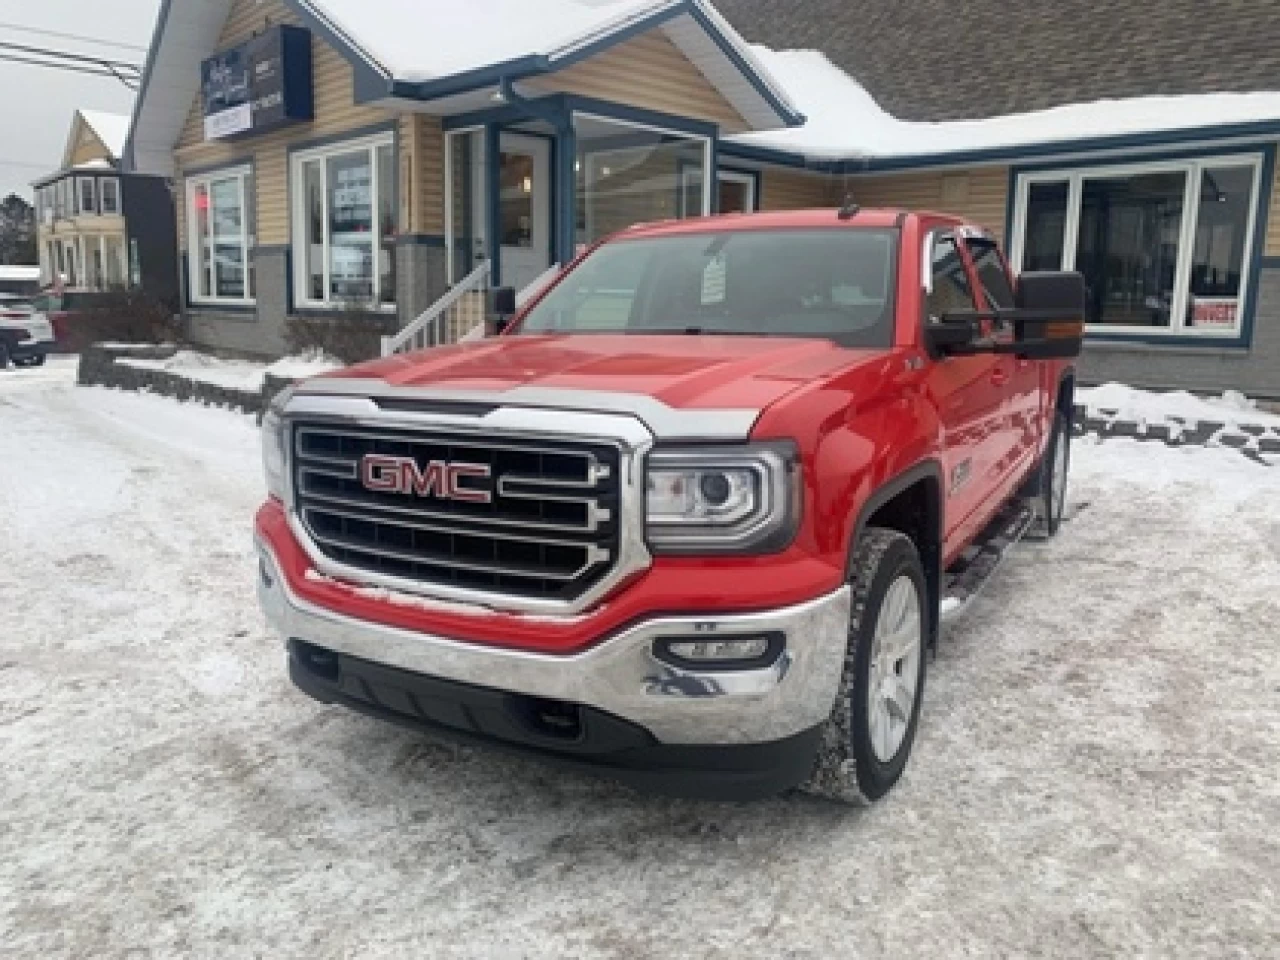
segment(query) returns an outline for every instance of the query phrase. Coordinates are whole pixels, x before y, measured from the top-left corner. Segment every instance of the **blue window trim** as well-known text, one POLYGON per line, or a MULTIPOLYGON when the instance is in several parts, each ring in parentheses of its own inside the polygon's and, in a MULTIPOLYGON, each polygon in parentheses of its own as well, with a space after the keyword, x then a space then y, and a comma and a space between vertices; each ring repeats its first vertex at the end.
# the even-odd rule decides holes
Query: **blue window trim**
POLYGON ((1152 153, 1073 159, 1061 162, 1031 163, 1009 167, 1005 230, 1006 246, 1011 247, 1014 236, 1018 180, 1021 175, 1060 170, 1077 170, 1097 167, 1231 156, 1237 154, 1262 154, 1249 266, 1249 279, 1244 292, 1245 304, 1239 335, 1234 337, 1155 335, 1127 333, 1086 332, 1086 343, 1130 343, 1200 348, 1206 350, 1251 348, 1255 323, 1260 276, 1270 260, 1280 267, 1280 258, 1268 258, 1265 253, 1268 222, 1275 181, 1276 143, 1272 141, 1201 147, 1152 153))

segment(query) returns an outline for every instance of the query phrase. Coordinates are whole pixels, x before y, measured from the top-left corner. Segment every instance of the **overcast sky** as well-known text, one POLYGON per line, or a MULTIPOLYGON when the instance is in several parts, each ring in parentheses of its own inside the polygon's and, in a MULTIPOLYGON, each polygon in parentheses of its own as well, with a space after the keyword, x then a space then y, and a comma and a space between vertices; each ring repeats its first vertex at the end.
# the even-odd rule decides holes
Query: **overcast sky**
MULTIPOLYGON (((91 76, 0 60, 0 198, 14 191, 31 200, 30 181, 59 168, 73 112, 77 107, 129 114, 135 95, 113 78, 91 76)), ((62 51, 108 57, 141 65, 145 60, 145 49, 149 42, 161 0, 0 0, 0 42, 54 48, 62 51), (76 34, 145 48, 138 50, 39 35, 14 28, 26 27, 76 34)), ((0 57, 15 53, 7 48, 0 48, 0 57)))

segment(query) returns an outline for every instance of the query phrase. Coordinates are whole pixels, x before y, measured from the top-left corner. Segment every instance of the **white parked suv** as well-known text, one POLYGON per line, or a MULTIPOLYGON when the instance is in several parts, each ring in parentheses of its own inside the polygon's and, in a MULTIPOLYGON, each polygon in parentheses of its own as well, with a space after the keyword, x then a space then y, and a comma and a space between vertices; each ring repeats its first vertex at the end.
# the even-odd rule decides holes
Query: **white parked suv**
POLYGON ((11 360, 15 366, 38 366, 44 363, 47 355, 55 347, 55 335, 51 324, 46 314, 38 310, 32 298, 19 295, 0 293, 0 369, 6 368, 11 360))

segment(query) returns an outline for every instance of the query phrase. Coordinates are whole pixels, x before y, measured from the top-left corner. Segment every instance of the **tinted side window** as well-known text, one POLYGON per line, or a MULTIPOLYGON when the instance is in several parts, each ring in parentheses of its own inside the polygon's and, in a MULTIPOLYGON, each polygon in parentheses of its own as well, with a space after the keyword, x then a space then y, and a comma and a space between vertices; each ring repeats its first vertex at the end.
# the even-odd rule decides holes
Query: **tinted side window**
POLYGON ((950 310, 975 309, 975 300, 954 239, 949 234, 936 237, 933 247, 931 270, 931 289, 926 300, 926 308, 930 316, 939 317, 950 310))
POLYGON ((971 240, 968 245, 979 280, 989 305, 993 307, 1009 309, 1014 307, 1014 294, 1007 274, 995 244, 989 241, 971 240))

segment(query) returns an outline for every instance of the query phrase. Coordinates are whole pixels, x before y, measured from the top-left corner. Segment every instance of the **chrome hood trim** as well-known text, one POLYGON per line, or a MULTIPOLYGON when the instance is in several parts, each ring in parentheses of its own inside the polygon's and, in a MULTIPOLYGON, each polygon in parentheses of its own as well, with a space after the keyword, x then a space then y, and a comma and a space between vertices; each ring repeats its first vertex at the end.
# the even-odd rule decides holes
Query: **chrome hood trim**
MULTIPOLYGON (((584 389, 525 386, 493 391, 432 387, 402 387, 374 378, 331 378, 319 377, 299 383, 294 395, 367 398, 376 410, 375 399, 449 403, 473 403, 504 408, 538 409, 566 413, 592 413, 630 416, 642 423, 657 441, 715 441, 738 442, 747 440, 761 410, 755 409, 676 409, 649 395, 584 389)), ((474 428, 501 410, 481 416, 451 415, 445 418, 433 414, 432 420, 437 423, 446 418, 459 428, 469 424, 474 428)))

